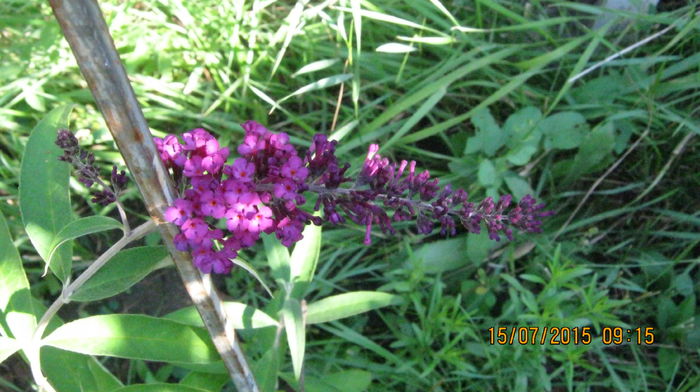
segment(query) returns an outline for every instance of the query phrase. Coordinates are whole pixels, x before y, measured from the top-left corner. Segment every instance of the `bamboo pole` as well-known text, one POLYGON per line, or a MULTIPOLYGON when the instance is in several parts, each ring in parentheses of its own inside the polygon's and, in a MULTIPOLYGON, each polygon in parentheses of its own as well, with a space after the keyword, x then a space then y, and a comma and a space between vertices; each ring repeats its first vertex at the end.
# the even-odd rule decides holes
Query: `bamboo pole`
POLYGON ((95 0, 50 0, 51 7, 72 50, 82 73, 129 169, 140 190, 149 214, 157 225, 188 292, 197 308, 234 383, 239 392, 257 392, 258 388, 232 328, 226 328, 226 317, 217 294, 207 278, 202 276, 192 263, 190 254, 176 250, 173 244, 173 237, 179 232, 175 226, 166 222, 163 217, 164 210, 175 198, 174 188, 156 150, 150 131, 118 55, 102 14, 95 0))

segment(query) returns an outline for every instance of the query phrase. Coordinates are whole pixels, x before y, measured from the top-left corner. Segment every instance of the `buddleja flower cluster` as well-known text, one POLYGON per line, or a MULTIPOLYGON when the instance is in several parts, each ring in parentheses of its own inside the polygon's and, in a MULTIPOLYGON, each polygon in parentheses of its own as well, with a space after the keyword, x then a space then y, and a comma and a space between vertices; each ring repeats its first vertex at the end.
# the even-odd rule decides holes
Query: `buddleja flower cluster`
POLYGON ((416 173, 416 162, 401 161, 398 165, 378 155, 378 145, 372 145, 356 181, 346 175, 350 165, 340 163, 335 154, 336 141, 329 141, 324 134, 315 135, 311 147, 301 157, 290 143, 288 134, 271 132, 257 122, 249 121, 242 125, 246 135, 236 150, 240 156, 227 165, 230 151, 202 128, 183 133, 181 141, 174 135, 154 139, 162 160, 184 192, 165 212, 165 218, 179 227, 181 232, 174 238, 177 249, 192 252, 195 265, 203 272, 228 273, 233 265, 231 261, 241 249, 252 246, 263 233, 274 234, 288 248, 302 238, 302 230, 306 224, 343 223, 347 219, 366 227, 365 244, 370 244, 373 225, 379 226, 385 233, 395 233, 392 222, 416 219, 419 233, 430 234, 438 224, 442 234, 455 235, 458 221, 468 232, 479 233, 483 222, 493 240, 500 240, 499 232, 512 240, 512 227, 528 232, 541 232, 541 218, 552 214, 528 195, 511 209, 511 196, 502 196, 496 204, 490 197, 477 205, 467 201, 467 193, 462 190, 453 191, 449 185, 441 189, 427 171, 416 173), (306 192, 316 193, 318 197, 313 209, 324 211, 321 217, 312 215, 304 209, 306 192))

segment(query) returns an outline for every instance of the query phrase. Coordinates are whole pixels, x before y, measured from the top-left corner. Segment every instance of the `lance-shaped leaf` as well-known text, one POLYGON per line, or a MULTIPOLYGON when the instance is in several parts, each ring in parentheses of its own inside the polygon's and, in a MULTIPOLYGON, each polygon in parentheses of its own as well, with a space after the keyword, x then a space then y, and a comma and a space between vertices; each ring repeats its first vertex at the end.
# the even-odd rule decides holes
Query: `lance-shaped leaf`
POLYGON ((29 288, 29 284, 18 252, 12 241, 6 221, 2 213, 0 211, 0 324, 5 336, 21 339, 29 339, 36 325, 35 311, 29 288))
POLYGON ((126 290, 141 280, 157 267, 159 262, 169 256, 166 248, 162 246, 145 246, 122 250, 111 259, 88 281, 71 295, 70 299, 77 301, 93 301, 113 296, 126 290))
POLYGON ((57 250, 64 244, 69 241, 79 237, 103 231, 122 228, 122 224, 115 219, 103 216, 89 216, 73 221, 64 226, 55 236, 49 252, 49 264, 55 263, 54 259, 57 254, 57 250))
POLYGON ((306 324, 314 324, 327 322, 355 315, 390 305, 397 305, 402 303, 402 297, 388 293, 369 291, 356 291, 327 297, 323 299, 308 305, 306 320, 306 324))
POLYGON ((273 277, 280 286, 284 284, 284 282, 290 282, 290 256, 288 251, 273 235, 261 235, 266 252, 268 262, 272 271, 271 272, 273 277))
POLYGON ((285 302, 281 312, 287 336, 287 339, 290 350, 295 378, 299 381, 301 374, 305 350, 305 328, 301 306, 300 302, 294 298, 288 298, 285 302))
POLYGON ((123 386, 121 382, 112 374, 98 361, 93 357, 46 346, 41 348, 41 364, 42 370, 56 389, 61 392, 107 391, 112 391, 123 386))
MULTIPOLYGON (((26 232, 39 255, 48 263, 52 244, 59 231, 73 219, 69 195, 68 181, 71 167, 66 163, 59 161, 58 157, 62 154, 61 150, 54 144, 58 128, 65 127, 71 110, 71 106, 54 109, 32 131, 26 146, 21 165, 19 195, 21 213, 26 232)), ((70 276, 72 249, 68 243, 59 249, 53 263, 47 265, 63 282, 70 276)))
MULTIPOLYGON (((225 302, 222 304, 228 319, 233 325, 235 329, 261 328, 279 325, 274 319, 262 311, 251 306, 237 302, 225 302)), ((189 306, 165 315, 164 318, 188 325, 199 327, 203 326, 202 320, 194 306, 189 306)))
POLYGON ((315 272, 319 257, 321 244, 321 227, 314 225, 307 225, 303 232, 303 239, 296 243, 290 258, 290 271, 291 279, 294 283, 293 294, 294 298, 302 298, 304 292, 311 281, 315 272))
POLYGON ((93 355, 103 355, 124 358, 157 361, 171 361, 189 363, 210 363, 220 359, 210 339, 202 329, 193 327, 170 320, 143 315, 129 314, 112 314, 88 317, 68 323, 60 327, 43 340, 44 344, 70 351, 93 355))

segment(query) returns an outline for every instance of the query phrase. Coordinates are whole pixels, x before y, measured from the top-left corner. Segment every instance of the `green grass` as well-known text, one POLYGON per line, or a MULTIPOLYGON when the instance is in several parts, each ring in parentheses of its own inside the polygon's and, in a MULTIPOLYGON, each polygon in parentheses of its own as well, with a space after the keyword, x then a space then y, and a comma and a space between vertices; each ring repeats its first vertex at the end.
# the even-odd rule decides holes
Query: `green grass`
MULTIPOLYGON (((350 1, 324 2, 111 0, 100 3, 153 134, 176 133, 202 126, 234 145, 243 133, 239 123, 249 118, 290 134, 295 144, 307 147, 315 131, 335 135, 341 158, 358 167, 370 143, 379 142, 389 157, 414 159, 445 182, 466 188, 473 199, 503 193, 535 193, 557 212, 539 236, 518 235, 513 243, 489 243, 481 236, 459 234, 455 240, 418 236, 405 224, 396 238, 377 234, 373 247, 362 246, 363 230, 353 226, 325 227, 317 275, 307 301, 350 290, 381 290, 403 295, 405 303, 329 324, 308 327, 305 372, 309 380, 345 370, 362 369, 372 373, 371 391, 697 391, 700 384, 700 309, 696 308, 699 284, 700 172, 696 135, 700 132, 700 37, 693 5, 639 17, 621 30, 590 31, 595 9, 576 2, 521 1, 350 1), (591 345, 490 345, 488 328, 501 326, 592 327, 594 340, 591 345), (606 345, 601 342, 602 327, 655 327, 656 342, 650 346, 632 344, 606 345), (570 84, 568 80, 586 68, 677 20, 676 28, 570 84), (640 142, 613 171, 606 172, 642 136, 640 142), (529 118, 546 122, 548 129, 524 125, 529 118), (390 42, 399 53, 376 51, 390 42)), ((45 1, 4 1, 0 7, 0 204, 21 249, 35 292, 49 302, 58 289, 52 278, 40 278, 41 266, 21 228, 17 198, 19 164, 29 131, 50 109, 69 102, 77 104, 71 126, 88 130, 82 139, 107 166, 120 158, 45 1)), ((240 271, 225 282, 231 296, 263 309, 269 303, 256 281, 240 271)), ((75 254, 88 260, 112 240, 104 236, 104 243, 81 242, 75 254)), ((132 214, 146 216, 134 189, 125 201, 132 214)), ((75 209, 114 215, 74 196, 75 209)), ((127 376, 146 379, 150 369, 136 362, 127 376)), ((263 252, 248 251, 246 257, 266 272, 263 252)), ((293 384, 290 356, 282 360, 283 378, 293 384)), ((183 377, 183 372, 168 367, 154 378, 183 377)), ((255 362, 263 353, 251 342, 244 347, 255 362)), ((75 182, 74 191, 85 196, 87 191, 75 182)), ((246 336, 254 341, 272 336, 246 336)))

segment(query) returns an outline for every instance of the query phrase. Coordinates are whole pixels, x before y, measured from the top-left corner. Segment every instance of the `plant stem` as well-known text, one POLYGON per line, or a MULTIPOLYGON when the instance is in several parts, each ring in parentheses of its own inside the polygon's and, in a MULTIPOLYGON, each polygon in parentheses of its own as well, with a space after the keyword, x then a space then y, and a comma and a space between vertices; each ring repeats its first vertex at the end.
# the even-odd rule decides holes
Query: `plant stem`
POLYGON ((170 253, 182 280, 219 352, 238 392, 255 392, 259 390, 252 373, 232 328, 226 328, 226 317, 214 287, 207 288, 202 276, 192 263, 191 254, 176 250, 173 240, 178 233, 177 227, 167 222, 163 214, 168 205, 172 204, 176 196, 175 188, 157 152, 152 136, 114 45, 96 0, 50 0, 53 12, 75 56, 80 69, 84 76, 111 133, 142 195, 149 214, 155 222, 170 253))
POLYGON ((127 245, 134 241, 139 239, 151 232, 156 228, 155 224, 151 219, 134 229, 124 236, 100 256, 75 280, 63 289, 61 295, 52 304, 44 314, 39 322, 35 331, 34 338, 37 341, 41 339, 43 333, 51 319, 63 305, 69 302, 72 294, 77 290, 98 271, 115 255, 127 245))
POLYGON ((42 373, 39 354, 42 336, 50 321, 62 306, 70 301, 70 296, 86 282, 97 272, 115 255, 128 244, 141 238, 155 229, 155 225, 153 221, 149 220, 126 234, 92 263, 75 281, 64 287, 60 295, 52 304, 43 315, 37 325, 32 338, 31 354, 31 370, 34 378, 42 389, 48 392, 56 392, 42 373))

